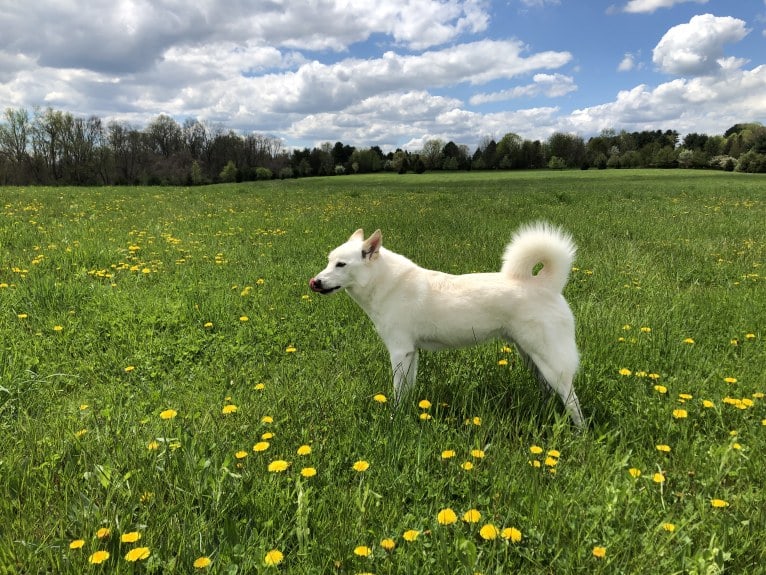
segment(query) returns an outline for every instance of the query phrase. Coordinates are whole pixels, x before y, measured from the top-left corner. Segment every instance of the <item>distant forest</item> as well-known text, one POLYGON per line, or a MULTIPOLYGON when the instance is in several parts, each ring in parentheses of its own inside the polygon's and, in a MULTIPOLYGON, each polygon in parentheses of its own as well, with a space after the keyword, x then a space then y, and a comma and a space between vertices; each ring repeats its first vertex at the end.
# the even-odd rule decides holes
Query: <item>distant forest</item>
POLYGON ((209 183, 367 173, 386 171, 399 173, 441 170, 487 170, 665 168, 709 169, 766 173, 766 127, 759 123, 736 124, 721 135, 690 133, 681 138, 676 130, 631 132, 608 130, 587 140, 568 133, 555 133, 544 141, 530 141, 510 132, 498 140, 485 136, 474 152, 464 145, 434 139, 426 141, 421 151, 400 150, 385 153, 377 146, 358 148, 338 142, 305 149, 286 150, 278 137, 256 134, 244 135, 190 118, 181 124, 167 115, 159 115, 142 129, 119 121, 106 124, 98 117, 83 118, 50 108, 33 110, 7 108, 0 119, 0 185, 201 185, 209 183))

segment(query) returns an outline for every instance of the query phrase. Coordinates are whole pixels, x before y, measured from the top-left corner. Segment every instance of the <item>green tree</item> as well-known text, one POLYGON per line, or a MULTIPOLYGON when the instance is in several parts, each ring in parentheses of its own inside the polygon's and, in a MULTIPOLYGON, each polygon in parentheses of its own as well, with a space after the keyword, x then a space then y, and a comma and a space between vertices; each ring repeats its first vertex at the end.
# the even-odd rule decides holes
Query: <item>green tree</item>
POLYGON ((229 160, 226 165, 220 173, 219 176, 220 181, 227 183, 235 182, 237 177, 237 168, 233 160, 229 160))

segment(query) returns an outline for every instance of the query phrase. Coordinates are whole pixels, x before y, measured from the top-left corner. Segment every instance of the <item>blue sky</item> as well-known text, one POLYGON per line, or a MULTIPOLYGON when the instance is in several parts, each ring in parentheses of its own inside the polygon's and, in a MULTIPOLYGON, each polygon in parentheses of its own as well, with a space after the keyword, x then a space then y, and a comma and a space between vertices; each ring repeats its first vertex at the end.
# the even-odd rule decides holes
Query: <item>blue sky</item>
POLYGON ((242 0, 233 4, 210 0, 38 0, 0 3, 0 109, 48 107, 142 127, 159 114, 169 114, 180 122, 193 117, 213 126, 277 136, 287 148, 339 141, 353 145, 418 150, 427 139, 453 140, 472 149, 487 136, 498 138, 511 131, 529 139, 545 139, 558 130, 588 138, 607 128, 618 130, 671 129, 685 132, 721 133, 736 122, 766 121, 766 0, 510 0, 496 3, 483 0, 345 0, 242 0))

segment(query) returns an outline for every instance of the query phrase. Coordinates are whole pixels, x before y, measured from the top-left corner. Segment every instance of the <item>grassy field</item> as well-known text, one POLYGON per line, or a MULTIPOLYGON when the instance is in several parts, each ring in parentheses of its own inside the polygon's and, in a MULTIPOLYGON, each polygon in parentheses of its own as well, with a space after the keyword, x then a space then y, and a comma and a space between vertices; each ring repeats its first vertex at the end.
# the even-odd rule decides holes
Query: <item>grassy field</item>
POLYGON ((0 188, 0 573, 467 573, 760 573, 766 563, 766 397, 766 234, 766 179, 738 174, 664 171, 585 172, 346 177, 193 188, 0 188), (460 351, 422 355, 417 389, 400 410, 392 413, 389 358, 369 321, 345 294, 323 297, 308 292, 307 280, 325 266, 327 252, 359 227, 383 230, 384 244, 425 266, 456 273, 498 269, 504 245, 518 224, 543 218, 571 230, 580 248, 566 294, 575 314, 583 363, 575 385, 590 426, 583 432, 575 431, 557 399, 544 395, 504 341, 460 351))

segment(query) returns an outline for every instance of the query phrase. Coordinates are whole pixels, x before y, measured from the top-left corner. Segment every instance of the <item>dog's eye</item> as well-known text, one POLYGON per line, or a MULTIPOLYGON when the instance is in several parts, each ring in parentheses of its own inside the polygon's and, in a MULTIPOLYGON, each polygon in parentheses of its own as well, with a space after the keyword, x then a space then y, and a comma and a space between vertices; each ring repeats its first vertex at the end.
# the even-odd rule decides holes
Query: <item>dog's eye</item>
POLYGON ((340 268, 341 268, 346 266, 346 263, 344 262, 337 262, 335 267, 340 268))

